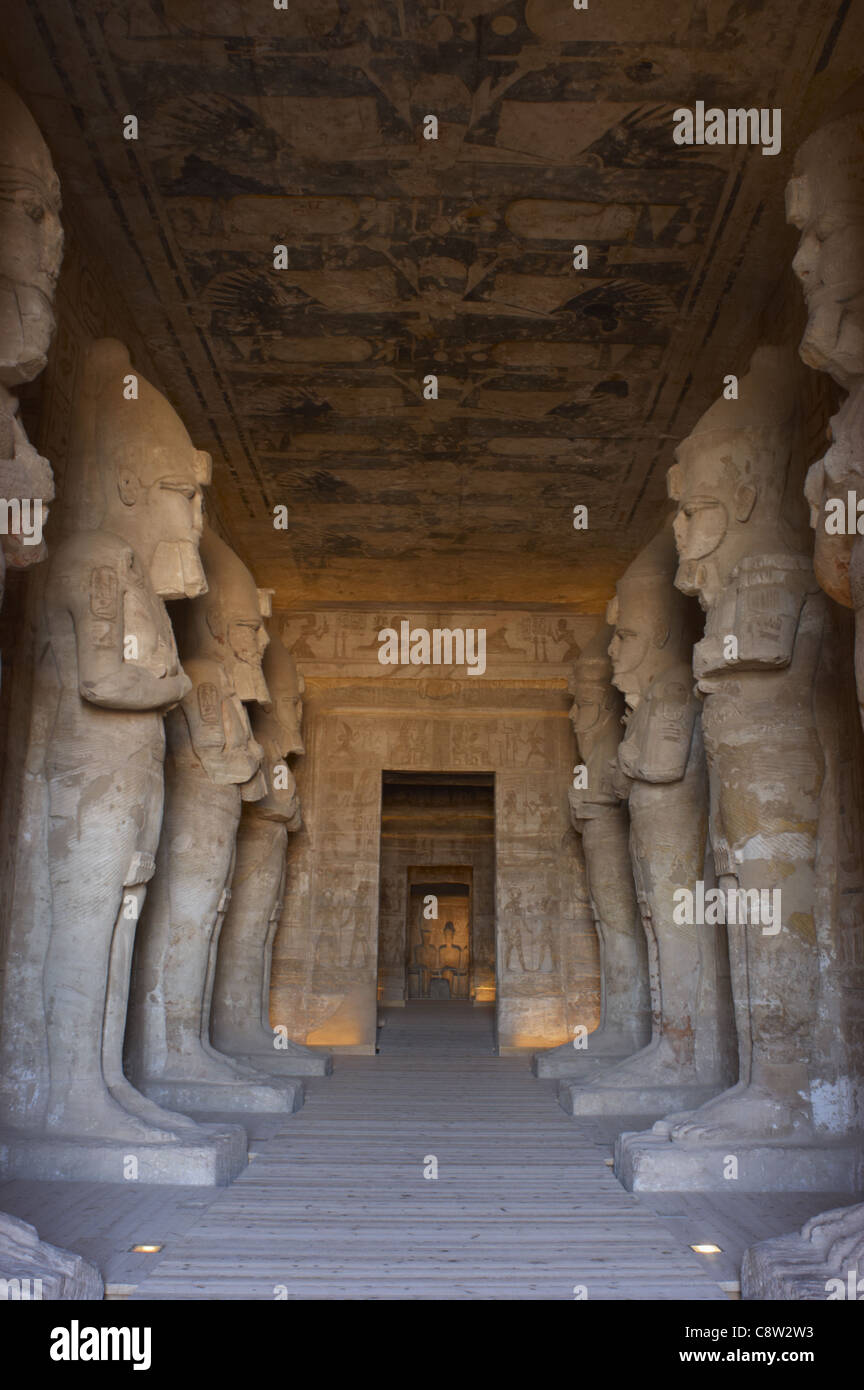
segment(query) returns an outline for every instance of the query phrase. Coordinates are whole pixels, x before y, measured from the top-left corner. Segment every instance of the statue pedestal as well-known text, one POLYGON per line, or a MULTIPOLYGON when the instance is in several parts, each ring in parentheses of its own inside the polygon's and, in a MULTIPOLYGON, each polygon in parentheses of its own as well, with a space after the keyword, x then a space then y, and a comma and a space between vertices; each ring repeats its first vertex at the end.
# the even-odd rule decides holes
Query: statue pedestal
POLYGON ((279 1077, 326 1076, 333 1072, 333 1057, 328 1053, 317 1053, 291 1041, 277 1049, 271 1045, 265 1049, 245 1051, 235 1051, 222 1044, 219 1050, 225 1052, 241 1065, 279 1077))
POLYGON ((730 1137, 714 1145, 677 1143, 663 1134, 625 1132, 616 1140, 614 1173, 629 1191, 809 1191, 859 1192, 864 1174, 864 1150, 859 1143, 845 1139, 806 1140, 801 1142, 734 1139, 730 1137), (737 1159, 737 1179, 723 1177, 730 1155, 737 1159))
POLYGON ((628 1087, 603 1085, 599 1077, 596 1084, 561 1081, 558 1093, 559 1103, 569 1116, 655 1115, 659 1118, 667 1113, 695 1109, 717 1094, 721 1086, 663 1084, 665 1085, 628 1087))
POLYGON ((76 1254, 41 1241, 35 1228, 30 1224, 4 1213, 0 1213, 0 1280, 5 1281, 6 1301, 57 1301, 102 1300, 104 1296, 103 1280, 97 1268, 76 1254))
POLYGON ((149 1184, 211 1186, 228 1185, 246 1166, 248 1159, 247 1135, 242 1126, 202 1125, 202 1138, 156 1144, 103 1140, 95 1136, 76 1139, 62 1137, 0 1136, 0 1170, 5 1178, 23 1178, 45 1180, 116 1182, 131 1181, 149 1184), (135 1160, 134 1178, 127 1177, 131 1157, 135 1160))
POLYGON ((189 1080, 144 1080, 136 1083, 143 1094, 160 1106, 185 1114, 191 1111, 206 1114, 222 1115, 233 1112, 254 1113, 293 1113, 303 1105, 304 1091, 302 1082, 273 1077, 272 1084, 261 1084, 240 1078, 235 1082, 212 1082, 189 1080))
POLYGON ((747 1249, 742 1265, 741 1288, 743 1300, 825 1301, 829 1299, 859 1301, 864 1297, 864 1206, 859 1205, 813 1217, 801 1232, 763 1241, 747 1249))
POLYGON ((539 1078, 558 1078, 567 1077, 585 1081, 603 1068, 624 1060, 640 1049, 643 1043, 625 1039, 618 1036, 604 1036, 599 1033, 588 1035, 586 1048, 575 1049, 570 1041, 555 1048, 535 1054, 532 1060, 532 1073, 539 1078))

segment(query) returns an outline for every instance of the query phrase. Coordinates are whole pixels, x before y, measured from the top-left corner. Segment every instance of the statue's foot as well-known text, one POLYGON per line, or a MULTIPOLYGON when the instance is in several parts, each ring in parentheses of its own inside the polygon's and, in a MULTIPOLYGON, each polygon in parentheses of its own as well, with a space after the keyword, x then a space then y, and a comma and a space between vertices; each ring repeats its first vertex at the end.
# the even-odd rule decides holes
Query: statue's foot
POLYGON ((129 1112, 108 1093, 104 1093, 72 1104, 65 1103, 61 1110, 49 1115, 47 1123, 50 1132, 60 1138, 96 1141, 102 1140, 134 1144, 159 1145, 176 1143, 180 1136, 177 1130, 149 1123, 141 1116, 129 1112))
POLYGON ((633 1055, 604 1070, 600 1076, 586 1083, 588 1085, 599 1085, 606 1089, 632 1089, 655 1088, 696 1084, 696 1079, 689 1069, 683 1069, 670 1048, 662 1040, 653 1042, 633 1055))
POLYGON ((802 1101, 778 1095, 760 1086, 739 1084, 707 1102, 671 1129, 672 1141, 693 1144, 714 1144, 728 1141, 757 1139, 772 1140, 803 1137, 812 1130, 809 1112, 802 1101))
POLYGON ((691 1120, 694 1110, 673 1113, 662 1118, 654 1123, 652 1127, 652 1133, 669 1138, 673 1129, 691 1120))
MULTIPOLYGON (((697 1109, 672 1113, 655 1122, 651 1129, 653 1133, 671 1138, 674 1131, 690 1123, 699 1123, 698 1118, 705 1107, 704 1106, 697 1109)), ((721 1094, 725 1097, 730 1097, 736 1092, 742 1092, 746 1090, 746 1084, 740 1082, 721 1094)))
POLYGON ((151 1125, 171 1131, 183 1137, 201 1135, 200 1126, 188 1116, 165 1109, 149 1099, 140 1092, 125 1078, 110 1085, 109 1089, 112 1096, 124 1109, 151 1125))
POLYGON ((216 1066, 228 1068, 236 1074, 237 1079, 255 1080, 259 1075, 254 1069, 240 1062, 234 1057, 215 1048, 208 1040, 202 1043, 202 1050, 205 1056, 211 1060, 216 1066))
POLYGON ((236 1064, 228 1057, 203 1047, 193 1055, 174 1058, 158 1078, 148 1078, 155 1082, 212 1084, 237 1086, 245 1082, 250 1083, 268 1080, 253 1070, 236 1064))
POLYGON ((805 1239, 826 1248, 838 1242, 842 1245, 849 1241, 853 1243, 864 1241, 864 1205, 834 1209, 811 1218, 802 1229, 801 1235, 805 1239))

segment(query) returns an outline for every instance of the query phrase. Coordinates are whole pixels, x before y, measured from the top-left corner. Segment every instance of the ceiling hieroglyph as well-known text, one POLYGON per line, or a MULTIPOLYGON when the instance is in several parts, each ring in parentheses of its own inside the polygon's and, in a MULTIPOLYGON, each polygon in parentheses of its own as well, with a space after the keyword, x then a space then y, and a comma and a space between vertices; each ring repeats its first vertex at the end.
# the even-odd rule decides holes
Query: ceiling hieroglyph
POLYGON ((11 0, 7 64, 47 134, 72 209, 119 275, 160 377, 198 444, 214 453, 215 510, 278 607, 356 602, 561 604, 598 612, 616 577, 659 518, 670 451, 736 367, 738 346, 790 260, 796 237, 783 223, 782 192, 808 82, 830 66, 852 23, 842 0, 606 0, 575 12, 567 0, 449 0, 443 5, 391 0, 245 0, 11 0), (782 108, 784 140, 780 157, 741 147, 677 147, 672 140, 672 110, 700 99, 722 106, 782 108), (589 530, 573 531, 573 504, 589 506, 589 530), (138 141, 122 139, 122 117, 138 116, 138 141), (588 270, 573 270, 572 247, 588 246, 588 270), (438 117, 439 140, 423 140, 425 115, 438 117), (272 527, 276 505, 288 505, 288 531, 272 527), (438 376, 438 400, 423 399, 423 380, 438 376), (274 245, 287 246, 287 269, 273 269, 274 245))

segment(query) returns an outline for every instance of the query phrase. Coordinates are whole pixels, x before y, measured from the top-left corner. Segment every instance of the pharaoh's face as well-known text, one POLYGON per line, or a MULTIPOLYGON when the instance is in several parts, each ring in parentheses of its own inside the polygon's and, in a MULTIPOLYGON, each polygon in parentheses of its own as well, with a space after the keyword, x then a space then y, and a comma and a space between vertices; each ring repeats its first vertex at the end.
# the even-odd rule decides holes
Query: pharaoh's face
POLYGON ((232 656, 231 666, 232 677, 237 695, 244 701, 256 701, 267 706, 270 702, 270 695, 262 668, 262 658, 270 638, 257 608, 257 590, 251 587, 249 593, 238 597, 232 608, 230 598, 226 629, 227 640, 232 656))
POLYGON ((199 556, 199 544, 203 528, 203 496, 190 459, 190 467, 178 456, 158 458, 156 466, 146 469, 153 481, 143 482, 137 502, 140 507, 140 520, 150 536, 158 537, 150 567, 151 580, 157 593, 171 599, 195 597, 207 591, 207 583, 199 556))
POLYGON ((601 686, 591 682, 577 680, 573 683, 572 690, 574 698, 570 713, 571 724, 576 735, 591 733, 601 722, 605 706, 605 692, 601 686))
POLYGON ((237 661, 260 671, 263 654, 270 640, 261 618, 249 614, 230 618, 228 625, 228 639, 232 650, 237 661))
POLYGON ((641 695, 651 679, 650 660, 653 648, 654 622, 645 605, 635 595, 627 600, 620 600, 614 635, 608 649, 613 669, 613 685, 623 692, 629 703, 641 695))
POLYGON ((0 380, 9 387, 31 380, 44 368, 55 324, 52 305, 62 257, 63 235, 59 214, 60 206, 59 186, 55 177, 48 181, 32 173, 0 166, 0 380))
POLYGON ((801 237, 792 267, 802 286, 808 312, 808 319, 799 352, 806 364, 829 373, 848 390, 864 373, 864 201, 850 180, 844 179, 841 168, 819 170, 813 157, 802 174, 791 180, 787 188, 787 219, 801 230, 801 237))
POLYGON ((706 445, 700 451, 698 458, 689 462, 686 468, 677 464, 670 472, 670 480, 678 505, 673 527, 679 562, 674 584, 681 592, 709 601, 708 589, 713 588, 711 577, 720 568, 723 543, 730 529, 730 511, 717 483, 726 475, 729 458, 729 447, 722 444, 706 445))
POLYGON ((280 726, 285 757, 290 754, 301 754, 305 751, 301 732, 302 720, 302 700, 299 694, 294 694, 289 691, 278 689, 272 692, 272 712, 280 726))

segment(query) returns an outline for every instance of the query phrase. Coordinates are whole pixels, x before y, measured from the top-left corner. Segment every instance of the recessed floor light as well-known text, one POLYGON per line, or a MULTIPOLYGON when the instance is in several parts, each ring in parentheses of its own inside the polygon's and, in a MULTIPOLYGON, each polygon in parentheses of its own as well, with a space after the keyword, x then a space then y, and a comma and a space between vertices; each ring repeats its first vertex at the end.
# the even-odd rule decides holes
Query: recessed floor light
POLYGON ((691 1244, 690 1247, 695 1253, 706 1255, 710 1255, 722 1253, 722 1249, 718 1245, 711 1243, 706 1243, 702 1244, 691 1244))
POLYGON ((137 1244, 130 1248, 133 1253, 157 1253, 163 1249, 163 1244, 137 1244))

